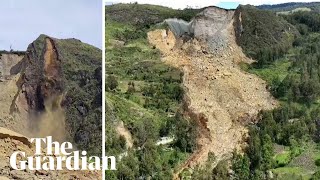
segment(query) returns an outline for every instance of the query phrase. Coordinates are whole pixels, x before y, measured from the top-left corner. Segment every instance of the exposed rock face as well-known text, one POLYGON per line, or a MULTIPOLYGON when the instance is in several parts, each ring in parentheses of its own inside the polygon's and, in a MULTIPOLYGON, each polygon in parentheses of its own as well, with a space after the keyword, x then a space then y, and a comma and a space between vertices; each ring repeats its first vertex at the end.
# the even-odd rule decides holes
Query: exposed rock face
POLYGON ((245 126, 250 122, 253 122, 259 111, 263 109, 272 109, 277 103, 266 89, 266 83, 254 75, 242 71, 238 65, 239 62, 245 62, 250 63, 252 61, 244 55, 240 47, 236 44, 236 40, 233 25, 233 15, 234 11, 223 10, 219 8, 210 7, 194 19, 195 34, 195 38, 185 42, 165 30, 156 30, 148 33, 149 42, 156 46, 163 54, 163 62, 182 69, 184 74, 183 81, 185 88, 185 114, 197 121, 200 128, 200 133, 198 139, 199 149, 182 165, 181 170, 187 167, 192 167, 206 160, 209 152, 213 152, 217 157, 218 160, 230 155, 235 150, 241 150, 247 137, 247 130, 245 126), (217 51, 206 51, 216 46, 217 51), (211 42, 221 42, 225 45, 213 44, 211 42))
POLYGON ((194 36, 197 40, 206 42, 208 46, 210 51, 213 53, 218 53, 226 49, 228 45, 228 32, 226 32, 227 29, 232 19, 234 14, 234 10, 227 10, 215 7, 209 7, 205 9, 204 8, 203 12, 199 13, 193 21, 194 32, 194 36))
POLYGON ((24 118, 27 112, 23 109, 28 107, 26 101, 20 101, 20 98, 16 97, 19 91, 18 85, 20 81, 20 71, 23 63, 21 62, 24 57, 10 52, 1 54, 0 61, 0 120, 0 126, 8 128, 24 134, 26 133, 26 118, 24 118), (15 105, 15 99, 19 99, 20 108, 19 111, 15 105), (17 112, 22 112, 16 114, 14 109, 17 109, 17 112))
POLYGON ((62 78, 63 74, 62 75, 61 61, 58 54, 54 41, 50 38, 46 36, 44 46, 42 47, 36 47, 43 44, 36 45, 38 44, 33 43, 29 46, 24 60, 26 64, 26 67, 24 73, 22 88, 22 93, 24 93, 31 111, 39 112, 45 110, 44 103, 45 99, 55 96, 61 95, 64 89, 63 84, 62 78))
POLYGON ((192 36, 194 33, 194 28, 192 26, 192 22, 187 22, 183 20, 174 18, 172 19, 166 19, 165 22, 166 23, 168 24, 171 30, 175 35, 177 38, 184 36, 182 35, 187 35, 192 36))
POLYGON ((217 54, 222 51, 226 49, 228 45, 228 38, 226 30, 230 23, 230 22, 234 16, 235 10, 229 10, 223 9, 216 7, 208 7, 196 16, 192 21, 188 22, 178 19, 167 19, 163 22, 167 23, 170 29, 174 34, 176 38, 181 38, 185 40, 185 36, 189 36, 194 38, 201 42, 206 43, 209 51, 214 54, 217 54))

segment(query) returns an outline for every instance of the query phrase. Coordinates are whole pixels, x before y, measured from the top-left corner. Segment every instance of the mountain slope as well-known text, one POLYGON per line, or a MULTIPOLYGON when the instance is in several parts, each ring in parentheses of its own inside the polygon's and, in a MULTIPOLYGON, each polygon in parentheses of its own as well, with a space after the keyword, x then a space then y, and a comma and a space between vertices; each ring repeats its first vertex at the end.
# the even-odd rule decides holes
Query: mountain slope
POLYGON ((311 2, 307 3, 299 2, 292 2, 288 3, 279 4, 271 5, 263 5, 257 6, 257 8, 266 10, 270 10, 278 12, 284 12, 293 11, 298 9, 302 10, 305 9, 309 9, 311 10, 319 13, 320 11, 320 2, 311 2))
MULTIPOLYGON (((236 23, 235 28, 237 38, 237 42, 242 48, 247 56, 251 57, 255 59, 259 59, 263 63, 268 63, 263 61, 262 56, 278 56, 282 52, 286 52, 291 45, 294 39, 294 37, 299 35, 299 33, 294 26, 290 24, 282 18, 277 16, 272 12, 258 9, 253 6, 247 5, 245 6, 239 6, 236 11, 236 15, 237 17, 235 23, 236 23), (262 52, 265 52, 265 48, 271 53, 267 54, 263 54, 262 52)), ((264 61, 270 61, 269 59, 264 61)))
MULTIPOLYGON (((255 122, 259 110, 270 110, 277 104, 267 91, 265 82, 257 77, 242 71, 238 65, 240 62, 253 63, 246 56, 236 42, 236 30, 240 26, 239 20, 235 10, 227 10, 215 7, 204 8, 188 19, 176 19, 169 13, 165 17, 160 14, 157 21, 150 22, 147 16, 138 15, 137 9, 146 5, 131 4, 107 7, 106 31, 107 83, 107 105, 110 118, 107 122, 116 129, 116 121, 123 121, 133 138, 133 147, 140 150, 129 151, 130 155, 121 162, 121 168, 114 176, 119 178, 126 177, 155 176, 160 178, 167 174, 168 169, 160 170, 166 166, 166 155, 162 152, 165 148, 157 148, 144 139, 143 134, 164 134, 161 136, 174 135, 175 139, 171 152, 178 151, 193 153, 184 162, 170 164, 170 169, 177 168, 173 178, 178 178, 181 172, 187 168, 193 168, 207 160, 209 152, 214 153, 218 161, 230 157, 233 151, 244 149, 247 136, 247 124, 255 122), (183 87, 183 91, 165 91, 170 83, 183 87), (141 22, 149 22, 148 26, 132 23, 133 17, 141 22), (159 124, 167 124, 160 129, 150 127, 150 120, 155 127, 159 124), (139 166, 129 171, 131 162, 136 162, 139 166), (132 8, 126 15, 122 10, 123 6, 132 8), (157 159, 150 165, 145 164, 150 157, 157 159), (130 22, 122 21, 118 17, 131 17, 130 22), (179 77, 174 79, 173 73, 182 75, 182 82, 179 77), (173 101, 166 97, 181 97, 173 101), (168 118, 160 118, 156 115, 162 116, 168 113, 168 118), (142 132, 140 127, 148 129, 142 132), (148 172, 143 171, 148 166, 148 172), (142 153, 147 154, 145 158, 142 153), (175 118, 169 118, 175 115, 175 118)), ((125 148, 117 146, 111 138, 108 144, 112 144, 107 150, 113 152, 122 152, 125 148)), ((156 17, 159 7, 149 5, 148 13, 156 17)), ((122 138, 115 130, 107 130, 111 137, 122 138)), ((175 162, 179 155, 170 155, 171 161, 175 162)), ((151 142, 160 137, 150 136, 151 142)), ((128 144, 127 140, 123 137, 124 144, 128 144)), ((250 14, 250 19, 256 16, 250 14)))

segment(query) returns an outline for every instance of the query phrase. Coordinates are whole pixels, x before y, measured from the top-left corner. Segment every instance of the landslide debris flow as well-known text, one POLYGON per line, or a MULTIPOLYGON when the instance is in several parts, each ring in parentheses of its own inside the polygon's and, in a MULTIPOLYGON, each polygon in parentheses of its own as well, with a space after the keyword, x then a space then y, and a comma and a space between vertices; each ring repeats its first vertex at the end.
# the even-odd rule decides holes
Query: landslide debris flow
POLYGON ((247 130, 245 126, 249 123, 253 122, 260 110, 265 110, 274 108, 277 104, 267 90, 265 82, 254 75, 245 72, 241 70, 238 64, 239 62, 251 63, 252 61, 244 55, 241 49, 236 43, 236 39, 234 31, 234 10, 226 10, 214 7, 209 7, 193 19, 192 25, 194 34, 188 40, 182 36, 177 36, 178 33, 162 29, 155 30, 148 33, 149 42, 161 51, 163 55, 162 60, 168 64, 182 69, 184 74, 183 81, 185 92, 185 114, 198 122, 200 129, 198 140, 199 149, 179 168, 178 173, 185 168, 194 166, 206 160, 209 152, 213 152, 217 157, 218 160, 230 155, 235 150, 241 150, 245 145, 245 141, 247 137, 247 130))

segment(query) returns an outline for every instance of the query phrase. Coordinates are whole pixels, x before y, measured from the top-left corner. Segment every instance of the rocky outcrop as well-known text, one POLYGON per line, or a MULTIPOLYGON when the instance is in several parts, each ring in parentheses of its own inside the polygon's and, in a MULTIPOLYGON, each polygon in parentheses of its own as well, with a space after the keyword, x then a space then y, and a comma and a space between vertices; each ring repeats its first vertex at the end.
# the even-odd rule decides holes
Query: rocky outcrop
POLYGON ((199 41, 205 42, 207 45, 211 53, 215 54, 219 53, 223 51, 227 48, 228 44, 228 32, 226 32, 227 29, 232 19, 234 14, 234 10, 228 10, 215 7, 209 7, 203 10, 204 11, 197 15, 193 21, 194 33, 195 38, 199 41))
POLYGON ((194 29, 192 25, 192 22, 187 22, 183 20, 175 18, 171 19, 166 19, 165 22, 170 28, 170 29, 174 34, 177 38, 184 36, 184 35, 193 36, 194 32, 194 29))
POLYGON ((42 44, 33 43, 29 46, 24 60, 26 65, 24 72, 22 87, 21 93, 23 93, 27 101, 30 112, 31 111, 37 112, 45 110, 44 100, 51 97, 58 96, 62 94, 64 90, 63 81, 62 82, 63 77, 61 64, 54 40, 48 37, 44 37, 44 43, 42 44))
POLYGON ((218 54, 226 49, 228 45, 228 38, 226 30, 234 16, 235 10, 228 10, 212 6, 213 7, 208 7, 198 14, 189 22, 179 19, 173 18, 175 19, 165 19, 164 23, 168 24, 169 28, 174 34, 176 38, 182 38, 186 42, 186 37, 195 38, 200 42, 207 43, 208 51, 214 54, 218 54))

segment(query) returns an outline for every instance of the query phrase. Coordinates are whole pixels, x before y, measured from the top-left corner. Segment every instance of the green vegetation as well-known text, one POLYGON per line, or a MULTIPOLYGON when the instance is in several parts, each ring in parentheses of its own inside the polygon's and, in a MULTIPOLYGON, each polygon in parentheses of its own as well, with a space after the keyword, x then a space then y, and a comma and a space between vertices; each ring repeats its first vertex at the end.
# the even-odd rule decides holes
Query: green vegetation
POLYGON ((277 166, 281 167, 287 165, 291 160, 291 152, 289 151, 286 151, 282 152, 278 154, 275 155, 274 159, 277 164, 277 166))
POLYGON ((257 7, 257 8, 262 9, 269 10, 277 12, 294 12, 298 10, 305 10, 307 9, 316 12, 320 12, 320 3, 318 2, 305 2, 307 3, 301 2, 291 2, 287 3, 271 5, 262 5, 257 7))
POLYGON ((101 117, 102 113, 102 92, 101 63, 102 55, 101 50, 88 44, 82 43, 81 41, 74 39, 65 39, 59 40, 55 39, 56 45, 59 55, 59 57, 63 63, 63 71, 66 88, 66 102, 63 103, 66 108, 66 123, 72 139, 77 145, 78 149, 85 149, 90 154, 101 155, 102 125, 101 117))
POLYGON ((238 44, 242 47, 244 51, 248 56, 259 60, 257 64, 260 67, 264 65, 272 62, 276 59, 281 58, 289 49, 294 38, 298 33, 295 27, 290 24, 282 18, 275 15, 275 13, 268 11, 261 10, 249 5, 244 6, 240 6, 237 10, 241 12, 241 21, 242 27, 237 34, 237 40, 238 44))
POLYGON ((21 56, 25 55, 26 52, 24 51, 18 51, 12 50, 8 51, 4 50, 0 50, 0 56, 3 54, 15 54, 21 56))
POLYGON ((117 5, 106 6, 106 18, 115 22, 120 22, 124 24, 131 25, 135 26, 142 29, 149 28, 153 25, 159 23, 168 18, 177 18, 182 19, 186 21, 190 21, 196 14, 202 11, 202 9, 195 9, 187 8, 183 10, 176 10, 166 7, 154 5, 142 4, 115 4, 117 5))
POLYGON ((281 167, 283 168, 278 168, 271 171, 275 174, 276 174, 276 179, 283 180, 291 179, 294 180, 309 180, 311 178, 312 174, 313 173, 305 169, 297 167, 281 167))
POLYGON ((157 6, 133 4, 117 4, 119 5, 107 6, 106 15, 106 64, 107 74, 106 79, 107 99, 107 117, 111 117, 106 122, 106 127, 115 127, 118 121, 122 121, 132 136, 133 142, 133 147, 127 150, 125 146, 118 143, 120 141, 125 141, 122 136, 118 135, 114 128, 107 128, 107 145, 106 149, 107 153, 118 155, 127 151, 128 155, 123 157, 118 164, 118 171, 112 172, 108 172, 108 177, 114 177, 114 179, 136 179, 140 177, 156 179, 171 179, 172 173, 174 168, 185 160, 189 154, 193 152, 196 148, 195 138, 197 134, 194 122, 184 118, 181 111, 181 106, 183 95, 183 89, 181 85, 183 75, 180 70, 169 66, 161 62, 161 53, 147 42, 147 32, 153 28, 158 23, 169 17, 177 17, 189 20, 193 17, 196 11, 191 9, 181 10, 175 10, 168 8, 157 6), (174 142, 164 145, 156 145, 156 142, 162 137, 175 137, 174 142))
MULTIPOLYGON (((281 15, 282 21, 289 21, 300 33, 285 40, 284 43, 288 43, 285 51, 270 51, 270 48, 262 48, 258 51, 261 55, 255 56, 258 62, 250 66, 242 64, 242 68, 261 77, 263 79, 267 81, 269 90, 280 102, 280 106, 274 110, 261 112, 259 124, 250 127, 250 131, 249 146, 246 153, 249 159, 250 169, 250 179, 269 179, 271 170, 275 179, 317 179, 319 176, 318 169, 319 160, 318 151, 319 133, 319 119, 320 115, 319 96, 320 82, 319 77, 320 47, 319 14, 312 12, 302 12, 298 11, 287 15, 281 15), (273 144, 283 145, 284 149, 276 153, 273 144), (279 52, 275 55, 271 52, 279 52)), ((246 53, 248 48, 253 47, 254 42, 248 39, 249 45, 243 46, 246 53)), ((284 27, 290 27, 284 24, 280 25, 284 27)), ((255 25, 250 28, 254 29, 255 25)))

